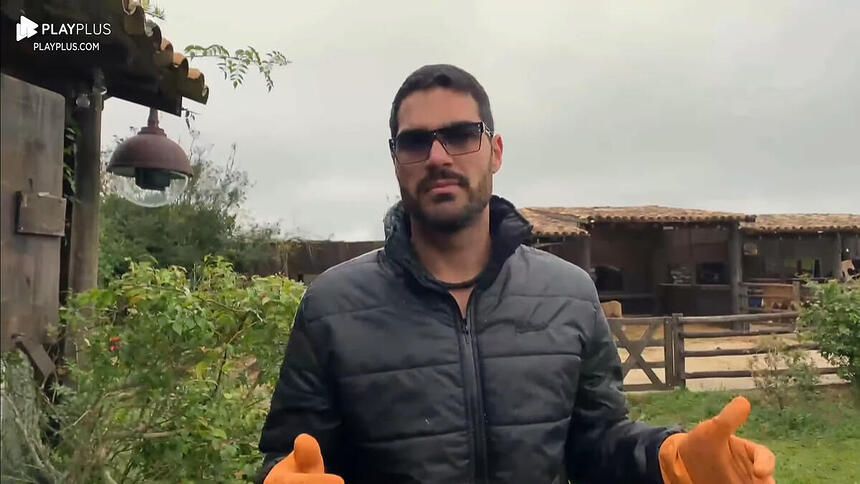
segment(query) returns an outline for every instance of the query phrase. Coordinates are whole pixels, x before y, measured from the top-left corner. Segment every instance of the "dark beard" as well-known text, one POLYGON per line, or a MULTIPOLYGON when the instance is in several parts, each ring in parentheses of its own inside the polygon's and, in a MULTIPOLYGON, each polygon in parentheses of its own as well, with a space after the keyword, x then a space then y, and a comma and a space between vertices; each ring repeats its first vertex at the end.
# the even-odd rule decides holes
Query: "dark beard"
MULTIPOLYGON (((492 192, 491 172, 488 172, 475 189, 470 188, 467 180, 460 175, 443 169, 431 174, 419 183, 417 189, 418 193, 424 193, 432 182, 438 179, 456 179, 467 192, 467 203, 459 212, 453 215, 441 217, 435 217, 423 210, 417 198, 413 197, 401 186, 401 196, 405 212, 412 217, 415 221, 433 232, 448 234, 455 233, 473 224, 489 203, 492 192)), ((442 194, 435 201, 443 201, 445 196, 450 199, 450 195, 442 194)))

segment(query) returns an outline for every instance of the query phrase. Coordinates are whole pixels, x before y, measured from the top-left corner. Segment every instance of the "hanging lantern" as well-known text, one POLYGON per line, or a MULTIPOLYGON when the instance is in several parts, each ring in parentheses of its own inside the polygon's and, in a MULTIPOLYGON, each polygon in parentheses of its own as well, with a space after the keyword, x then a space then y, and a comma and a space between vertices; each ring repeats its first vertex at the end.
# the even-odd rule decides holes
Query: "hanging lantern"
POLYGON ((175 142, 169 139, 158 125, 158 111, 151 107, 147 126, 141 129, 138 134, 122 142, 113 153, 107 171, 114 176, 114 187, 121 197, 137 205, 148 207, 157 207, 176 202, 187 186, 188 178, 193 174, 190 160, 182 148, 175 142))

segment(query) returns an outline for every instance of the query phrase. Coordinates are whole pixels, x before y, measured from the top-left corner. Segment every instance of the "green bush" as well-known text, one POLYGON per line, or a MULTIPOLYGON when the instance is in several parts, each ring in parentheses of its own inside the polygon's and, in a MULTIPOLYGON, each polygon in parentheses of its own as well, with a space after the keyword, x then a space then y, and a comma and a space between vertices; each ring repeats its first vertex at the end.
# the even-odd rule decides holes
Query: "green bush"
POLYGON ((768 403, 776 405, 779 410, 784 410, 793 395, 797 394, 807 400, 814 396, 819 379, 816 369, 815 363, 807 352, 794 348, 790 348, 780 337, 772 336, 761 341, 761 346, 769 350, 764 355, 757 355, 751 360, 750 365, 755 386, 761 391, 764 398, 768 403))
POLYGON ((226 163, 215 163, 210 156, 211 146, 200 146, 195 135, 188 150, 192 163, 193 174, 187 187, 176 202, 162 207, 150 208, 137 206, 119 197, 114 189, 112 177, 105 177, 99 211, 100 223, 99 277, 101 287, 128 270, 128 260, 157 260, 160 267, 175 265, 191 270, 206 254, 222 256, 233 263, 236 271, 245 274, 272 273, 271 268, 278 260, 281 227, 277 224, 260 224, 241 216, 244 212, 243 205, 252 184, 246 172, 235 166, 235 144, 226 163))
POLYGON ((825 283, 811 283, 812 299, 802 310, 799 320, 805 336, 819 344, 821 354, 838 367, 840 376, 856 386, 860 386, 860 281, 855 280, 847 283, 832 281, 825 283))
POLYGON ((61 400, 49 409, 59 423, 61 443, 52 453, 53 465, 63 473, 62 483, 108 482, 246 482, 262 461, 256 446, 303 286, 299 283, 277 276, 248 278, 235 272, 225 259, 209 258, 189 276, 182 267, 156 268, 150 263, 131 263, 129 271, 103 288, 76 295, 62 312, 63 321, 78 336, 77 361, 64 368, 75 385, 58 388, 61 400))

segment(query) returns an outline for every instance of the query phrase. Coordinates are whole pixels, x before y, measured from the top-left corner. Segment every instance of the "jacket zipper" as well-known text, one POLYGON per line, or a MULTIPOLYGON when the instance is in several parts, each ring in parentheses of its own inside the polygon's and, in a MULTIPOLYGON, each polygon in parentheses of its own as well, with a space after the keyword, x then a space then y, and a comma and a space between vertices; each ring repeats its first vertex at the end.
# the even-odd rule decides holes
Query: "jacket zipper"
POLYGON ((470 409, 475 461, 474 478, 477 483, 486 483, 487 475, 487 461, 486 434, 479 360, 476 337, 474 333, 474 318, 473 299, 476 295, 474 289, 468 300, 465 319, 461 314, 459 306, 454 299, 459 325, 459 331, 463 339, 463 345, 465 356, 465 360, 462 366, 464 371, 464 388, 470 409))

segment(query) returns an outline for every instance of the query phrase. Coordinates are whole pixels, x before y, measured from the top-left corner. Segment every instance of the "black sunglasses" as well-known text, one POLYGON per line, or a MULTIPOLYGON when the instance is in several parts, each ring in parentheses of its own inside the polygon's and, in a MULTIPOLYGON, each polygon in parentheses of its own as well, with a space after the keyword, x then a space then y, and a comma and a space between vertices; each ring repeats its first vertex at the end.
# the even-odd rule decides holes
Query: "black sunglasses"
POLYGON ((389 147, 395 160, 399 164, 411 164, 426 161, 429 157, 433 142, 438 139, 448 154, 452 156, 462 155, 480 151, 483 137, 485 133, 490 137, 494 136, 492 132, 483 121, 457 123, 435 130, 409 130, 401 132, 394 138, 389 140, 389 147))

